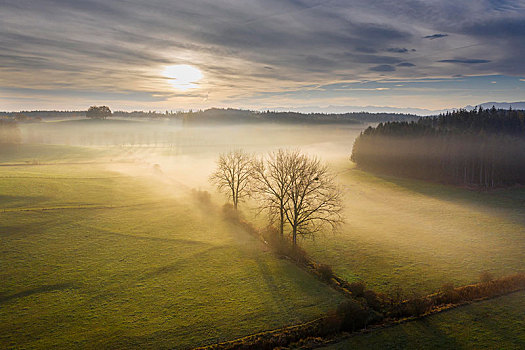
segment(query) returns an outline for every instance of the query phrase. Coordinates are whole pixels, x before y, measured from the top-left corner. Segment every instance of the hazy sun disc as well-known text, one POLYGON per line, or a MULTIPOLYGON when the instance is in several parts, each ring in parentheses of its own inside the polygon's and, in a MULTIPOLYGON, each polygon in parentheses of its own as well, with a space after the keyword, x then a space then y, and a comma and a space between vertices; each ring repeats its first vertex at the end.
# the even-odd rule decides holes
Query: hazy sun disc
POLYGON ((191 89, 199 87, 198 86, 197 82, 201 80, 203 76, 202 72, 197 68, 190 65, 184 65, 176 65, 168 66, 164 69, 163 74, 168 80, 169 78, 169 83, 175 88, 181 90, 186 90, 191 89))

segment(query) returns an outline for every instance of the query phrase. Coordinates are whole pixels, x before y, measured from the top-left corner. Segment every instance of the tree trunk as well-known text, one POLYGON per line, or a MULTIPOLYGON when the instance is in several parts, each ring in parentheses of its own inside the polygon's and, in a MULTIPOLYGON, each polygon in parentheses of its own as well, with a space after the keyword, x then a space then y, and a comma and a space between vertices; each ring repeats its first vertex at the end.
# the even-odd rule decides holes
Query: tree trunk
POLYGON ((237 210, 237 203, 236 194, 234 189, 232 189, 232 199, 233 205, 235 210, 237 210))
POLYGON ((295 225, 293 228, 293 235, 292 233, 293 241, 293 245, 296 246, 297 234, 297 228, 295 225))
POLYGON ((280 234, 281 238, 283 237, 284 233, 284 211, 281 207, 280 212, 280 234))

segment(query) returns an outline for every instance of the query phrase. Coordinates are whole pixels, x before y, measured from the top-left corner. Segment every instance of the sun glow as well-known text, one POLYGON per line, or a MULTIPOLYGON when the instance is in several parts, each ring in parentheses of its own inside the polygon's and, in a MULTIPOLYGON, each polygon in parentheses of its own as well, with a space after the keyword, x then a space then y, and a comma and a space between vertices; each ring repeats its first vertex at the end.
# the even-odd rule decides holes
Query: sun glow
POLYGON ((165 78, 167 78, 169 83, 175 88, 183 91, 196 88, 198 87, 198 83, 203 77, 202 72, 197 68, 190 65, 174 65, 165 67, 163 74, 165 78))

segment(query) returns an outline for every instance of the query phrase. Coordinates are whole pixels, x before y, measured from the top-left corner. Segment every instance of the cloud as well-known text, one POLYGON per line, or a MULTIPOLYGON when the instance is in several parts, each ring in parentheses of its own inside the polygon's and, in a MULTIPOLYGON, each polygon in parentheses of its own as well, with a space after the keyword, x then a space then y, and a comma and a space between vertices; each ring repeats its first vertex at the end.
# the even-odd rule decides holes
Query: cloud
POLYGON ((388 48, 387 50, 388 52, 401 53, 407 53, 409 50, 406 48, 388 48))
POLYGON ((364 53, 377 53, 377 49, 369 47, 356 47, 355 50, 356 51, 364 53))
POLYGON ((393 3, 386 0, 363 1, 353 0, 254 0, 247 2, 216 0, 173 1, 169 0, 85 0, 81 1, 59 0, 3 0, 0 7, 0 89, 21 88, 29 95, 37 93, 29 89, 48 90, 47 101, 54 96, 67 96, 67 91, 111 93, 126 91, 148 94, 173 92, 161 73, 166 65, 189 64, 198 67, 204 74, 200 91, 210 91, 209 103, 220 103, 236 96, 254 96, 258 93, 271 90, 285 91, 343 81, 359 81, 380 79, 387 71, 392 78, 410 79, 453 76, 458 74, 476 76, 502 73, 518 77, 525 76, 523 37, 525 33, 525 8, 520 0, 459 2, 455 0, 429 1, 400 0, 393 3), (447 40, 433 40, 451 35, 447 40))
POLYGON ((428 35, 423 37, 423 38, 432 40, 440 38, 447 37, 448 35, 449 34, 445 34, 437 33, 439 34, 428 35))
POLYGON ((399 67, 412 67, 416 66, 415 64, 408 62, 403 62, 396 65, 399 67))
POLYGON ((450 63, 470 64, 476 64, 487 63, 491 62, 490 60, 480 59, 446 59, 444 60, 440 60, 437 62, 450 63))
POLYGON ((377 65, 379 66, 370 67, 369 69, 370 71, 381 72, 392 72, 396 70, 396 69, 394 66, 390 65, 377 65))

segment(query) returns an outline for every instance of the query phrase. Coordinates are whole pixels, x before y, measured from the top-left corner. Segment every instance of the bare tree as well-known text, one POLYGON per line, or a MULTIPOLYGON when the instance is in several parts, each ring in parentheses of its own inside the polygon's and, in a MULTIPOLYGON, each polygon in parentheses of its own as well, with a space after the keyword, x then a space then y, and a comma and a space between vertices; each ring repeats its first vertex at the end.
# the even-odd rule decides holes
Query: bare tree
POLYGON ((295 246, 298 235, 305 235, 317 233, 324 226, 328 225, 334 229, 342 223, 342 191, 335 181, 335 176, 329 172, 328 167, 320 163, 319 159, 306 156, 298 153, 293 153, 289 162, 289 166, 290 182, 287 191, 288 198, 285 205, 285 216, 292 229, 292 239, 295 246))
POLYGON ((290 186, 291 175, 290 173, 292 160, 298 157, 298 152, 280 149, 277 151, 271 152, 264 158, 258 159, 254 161, 254 193, 258 196, 259 209, 268 211, 271 218, 277 218, 279 222, 279 231, 282 238, 284 233, 285 215, 285 207, 289 198, 288 193, 290 186))
POLYGON ((252 164, 252 157, 242 150, 238 149, 225 154, 221 154, 217 162, 217 169, 210 177, 210 181, 215 184, 220 191, 226 193, 232 200, 234 208, 237 209, 239 201, 244 197, 249 195, 249 188, 248 187, 250 179, 253 173, 252 164))

